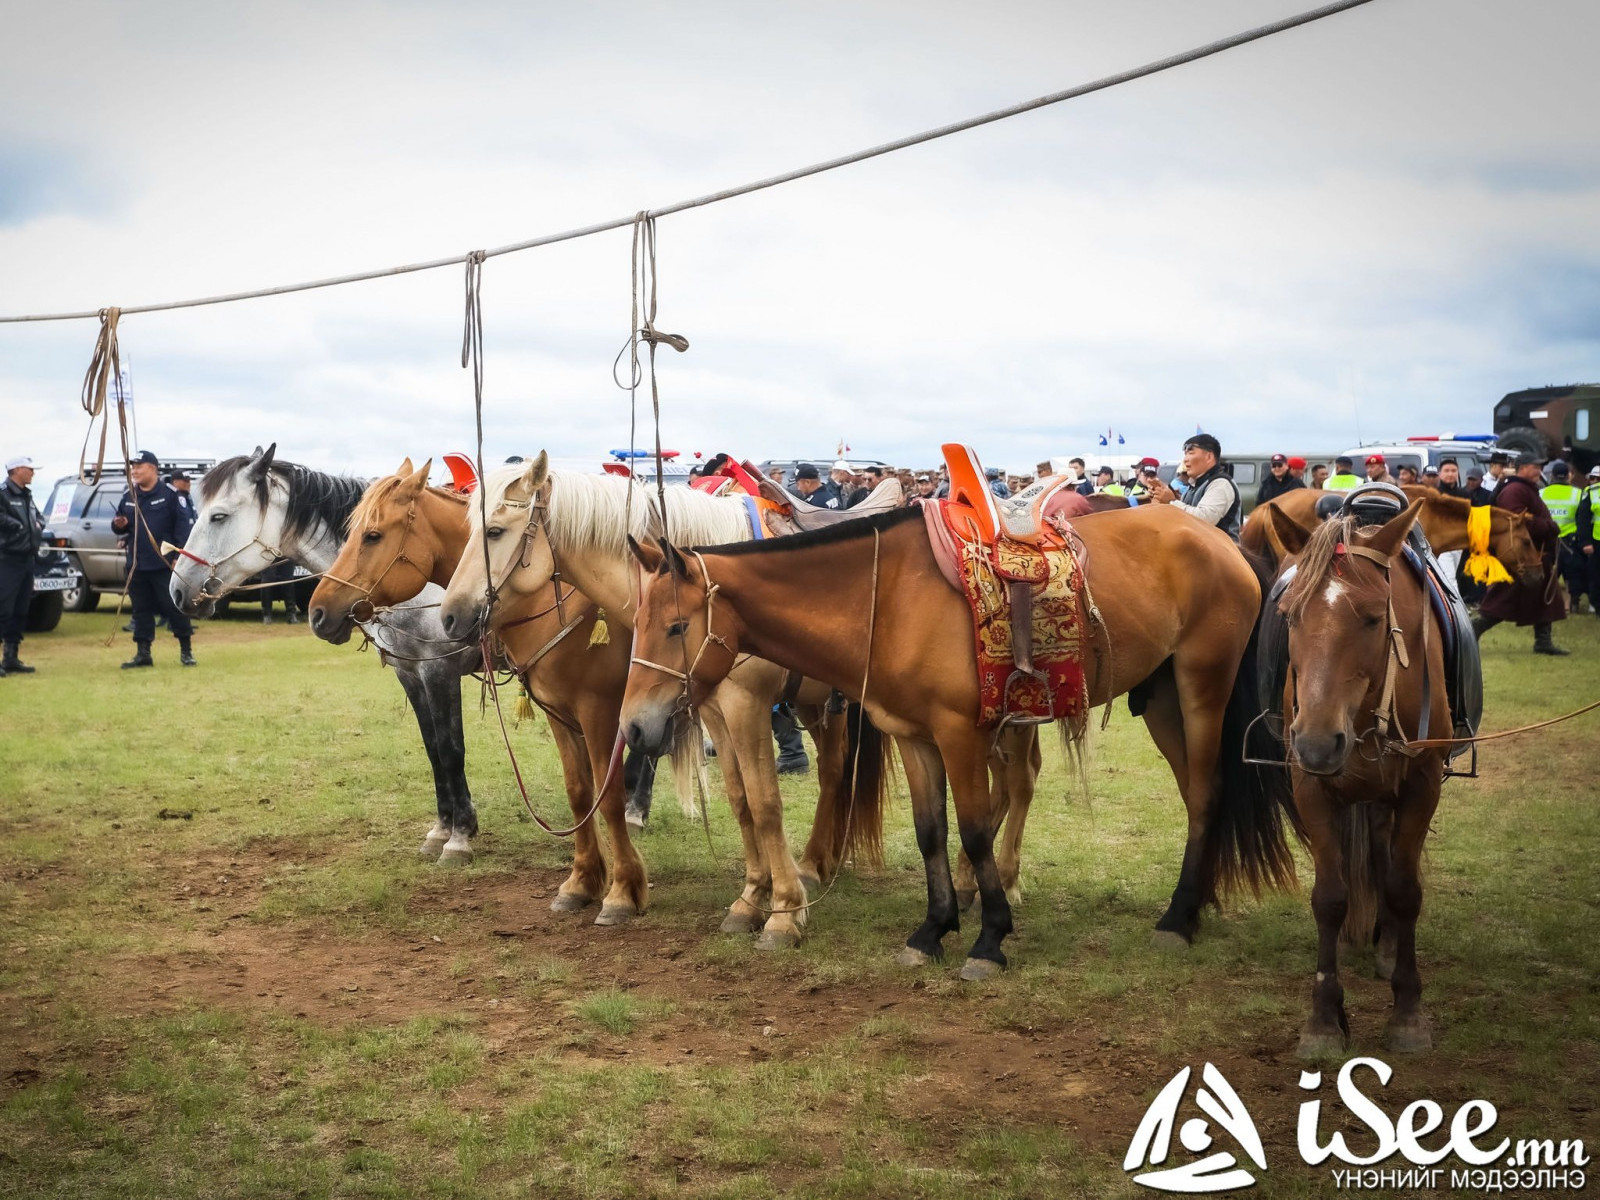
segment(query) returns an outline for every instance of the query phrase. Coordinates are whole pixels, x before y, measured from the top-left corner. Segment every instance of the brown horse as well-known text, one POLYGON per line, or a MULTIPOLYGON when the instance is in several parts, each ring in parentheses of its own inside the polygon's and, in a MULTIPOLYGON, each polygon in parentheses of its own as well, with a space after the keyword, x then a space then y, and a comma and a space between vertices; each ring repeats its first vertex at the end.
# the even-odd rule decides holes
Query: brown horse
MULTIPOLYGON (((1276 567, 1286 559, 1288 553, 1274 525, 1273 511, 1282 514, 1307 535, 1320 523, 1315 513, 1318 500, 1337 494, 1302 487, 1255 507, 1241 531, 1241 545, 1276 567)), ((1468 517, 1473 505, 1464 498, 1447 496, 1422 485, 1408 485, 1401 488, 1412 501, 1423 501, 1417 521, 1435 554, 1469 549, 1468 517)), ((1522 514, 1491 508, 1489 551, 1515 576, 1527 583, 1537 583, 1542 573, 1542 562, 1527 529, 1527 518, 1522 514)))
MULTIPOLYGON (((648 574, 636 623, 635 659, 622 712, 625 734, 636 749, 659 745, 686 698, 697 704, 745 654, 754 654, 824 681, 861 702, 877 725, 899 738, 927 880, 929 914, 899 956, 903 963, 925 962, 942 954, 942 937, 960 924, 946 850, 946 780, 953 791, 962 845, 974 867, 981 899, 982 929, 961 974, 980 979, 1005 965, 1002 941, 1011 928, 1011 914, 993 853, 988 764, 994 734, 975 725, 979 702, 974 640, 968 604, 941 575, 920 512, 899 512, 773 541, 682 551, 668 544, 632 547, 648 574), (830 604, 798 606, 792 600, 794 579, 829 580, 830 604), (916 604, 882 604, 881 598, 912 596, 916 604)), ((1091 705, 1137 689, 1150 732, 1172 769, 1190 816, 1181 877, 1158 928, 1158 939, 1187 944, 1197 928, 1200 909, 1223 886, 1292 881, 1292 865, 1278 810, 1242 762, 1244 729, 1253 713, 1254 670, 1240 671, 1256 622, 1261 594, 1255 573, 1225 534, 1174 509, 1158 506, 1084 517, 1075 522, 1103 619, 1085 667, 1091 705)))
MULTIPOLYGON (((395 474, 372 483, 351 518, 347 540, 312 597, 310 612, 314 632, 332 642, 347 641, 355 621, 382 620, 381 608, 410 603, 427 584, 447 584, 461 558, 468 536, 467 497, 427 485, 432 460, 414 471, 408 458, 395 474)), ((595 786, 604 779, 616 734, 616 714, 629 665, 626 639, 591 645, 597 614, 593 604, 567 587, 557 607, 555 585, 548 584, 512 613, 500 635, 505 655, 547 716, 560 759, 569 805, 578 819, 593 807, 595 786)), ((626 799, 620 770, 598 805, 612 841, 610 880, 593 821, 585 822, 573 834, 574 862, 550 907, 557 911, 577 911, 604 897, 595 924, 622 924, 647 908, 649 887, 645 864, 631 842, 624 812, 626 799)), ((427 844, 452 833, 435 826, 427 844)))
POLYGON ((1283 697, 1289 771, 1277 773, 1281 787, 1291 787, 1297 825, 1314 858, 1316 880, 1310 901, 1318 929, 1317 967, 1310 1014, 1298 1047, 1305 1057, 1338 1054, 1349 1044, 1349 1028, 1338 971, 1338 943, 1377 941, 1379 975, 1391 978, 1394 1005, 1384 1040, 1391 1051, 1421 1051, 1432 1045, 1415 954, 1415 928, 1422 901, 1420 858, 1445 774, 1446 748, 1408 746, 1407 737, 1422 741, 1430 729, 1448 737, 1451 724, 1445 684, 1444 635, 1417 573, 1401 556, 1405 538, 1429 501, 1421 497, 1381 527, 1360 527, 1353 518, 1335 518, 1308 535, 1279 512, 1274 525, 1295 572, 1275 609, 1264 614, 1261 653, 1268 656, 1286 640, 1288 671, 1283 697))

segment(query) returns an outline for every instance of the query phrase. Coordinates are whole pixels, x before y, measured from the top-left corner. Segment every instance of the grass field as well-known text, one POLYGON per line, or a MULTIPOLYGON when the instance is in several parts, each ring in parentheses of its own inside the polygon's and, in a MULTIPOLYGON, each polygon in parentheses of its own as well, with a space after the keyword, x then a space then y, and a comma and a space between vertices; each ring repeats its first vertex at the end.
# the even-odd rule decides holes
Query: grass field
MULTIPOLYGON (((1314 932, 1304 894, 1232 901, 1184 957, 1154 954, 1147 940, 1175 879, 1183 819, 1172 779, 1125 706, 1091 743, 1088 802, 1052 752, 1029 825, 1011 971, 981 986, 955 979, 971 928, 947 940, 947 965, 910 973, 891 959, 924 910, 922 873, 903 796, 891 810, 884 870, 848 874, 816 909, 801 949, 767 956, 716 927, 740 885, 737 831, 718 797, 707 834, 679 813, 665 778, 642 847, 654 886, 651 912, 628 928, 604 929, 548 911, 567 853, 520 816, 497 735, 469 680, 468 765, 483 825, 474 866, 452 872, 415 858, 434 805, 424 754, 398 685, 373 657, 241 618, 201 627, 198 670, 180 671, 170 637, 157 642, 155 671, 119 672, 129 644, 109 613, 73 616, 23 648, 40 673, 0 684, 0 1196, 1134 1196, 1120 1162, 1147 1103, 1181 1067, 1215 1061, 1251 1109, 1270 1162, 1253 1196, 1306 1196, 1334 1190, 1295 1156, 1296 1040, 1312 981, 1314 932)), ((1600 1140, 1595 1108, 1600 1072, 1600 836, 1596 832, 1598 716, 1486 748, 1481 779, 1448 783, 1431 839, 1419 951, 1437 1047, 1426 1058, 1399 1060, 1382 1105, 1392 1117, 1413 1098, 1492 1100, 1508 1135, 1600 1140)), ((1497 629, 1484 640, 1488 730, 1576 708, 1600 687, 1600 620, 1585 614, 1557 628, 1571 659, 1534 659, 1528 631, 1497 629)), ((1378 1053, 1389 993, 1357 952, 1344 972, 1356 1053, 1378 1053)), ((536 801, 548 817, 566 810, 553 748, 542 719, 517 731, 536 801)), ((786 778, 790 845, 803 844, 815 785, 786 778)))

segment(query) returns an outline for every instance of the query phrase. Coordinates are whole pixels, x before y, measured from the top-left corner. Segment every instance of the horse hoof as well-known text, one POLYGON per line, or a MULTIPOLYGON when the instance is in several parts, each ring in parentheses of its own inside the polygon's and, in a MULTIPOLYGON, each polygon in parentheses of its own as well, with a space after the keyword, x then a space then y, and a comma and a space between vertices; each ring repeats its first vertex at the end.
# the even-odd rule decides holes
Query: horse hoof
POLYGON ((1404 1021, 1391 1020, 1385 1031, 1384 1043, 1387 1049, 1396 1053, 1420 1053, 1432 1050, 1431 1028, 1426 1017, 1414 1017, 1404 1021))
POLYGON ((756 931, 762 926, 762 918, 757 914, 730 909, 720 926, 720 932, 735 934, 748 934, 756 931))
POLYGON ((987 959, 969 957, 964 964, 960 972, 960 977, 963 981, 974 982, 986 980, 999 975, 1004 969, 1001 964, 987 959))
POLYGON ((959 910, 963 913, 969 912, 977 901, 977 890, 969 891, 958 890, 956 894, 959 910))
POLYGON ((1341 1056, 1346 1051, 1348 1040, 1340 1031, 1320 1031, 1306 1030, 1301 1033, 1297 1049, 1297 1057, 1310 1060, 1341 1056))
POLYGON ((806 890, 808 897, 821 889, 822 881, 818 872, 807 867, 801 867, 797 873, 799 882, 806 890))
POLYGON ((763 930, 756 942, 757 948, 763 950, 782 950, 793 949, 800 944, 801 936, 798 931, 790 928, 772 929, 768 928, 763 930))
POLYGON ((549 905, 552 912, 579 912, 593 903, 592 898, 580 894, 558 893, 549 905))
POLYGON ((895 961, 898 966, 906 968, 919 968, 935 964, 937 960, 933 956, 908 945, 902 947, 895 956, 895 961))
POLYGON ((1158 929, 1152 934, 1151 945, 1152 949, 1162 952, 1187 953, 1191 948, 1191 941, 1175 931, 1158 929))
POLYGON ((473 852, 469 849, 452 848, 446 847, 441 853, 437 861, 440 866, 464 866, 470 864, 473 860, 473 852))
POLYGON ((1019 885, 1013 885, 1005 890, 1005 894, 1008 904, 1013 908, 1021 907, 1023 898, 1022 891, 1019 885))
POLYGON ((631 805, 625 809, 625 824, 631 828, 641 830, 646 827, 647 814, 641 810, 631 805))
POLYGON ((441 854, 445 844, 445 840, 430 840, 423 841, 419 850, 419 857, 424 861, 437 861, 441 854))
POLYGON ((639 915, 637 909, 630 904, 603 904, 600 912, 593 923, 598 926, 610 926, 626 924, 630 922, 639 915))

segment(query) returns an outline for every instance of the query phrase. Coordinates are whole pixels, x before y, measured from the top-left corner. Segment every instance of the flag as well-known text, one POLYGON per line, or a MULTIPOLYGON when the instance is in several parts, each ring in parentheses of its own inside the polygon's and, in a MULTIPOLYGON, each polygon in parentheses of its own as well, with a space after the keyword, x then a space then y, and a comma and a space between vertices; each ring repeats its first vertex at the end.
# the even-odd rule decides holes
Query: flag
POLYGON ((1109 444, 1107 435, 1100 435, 1098 440, 1100 446, 1106 446, 1109 444))
POLYGON ((1125 444, 1125 439, 1122 434, 1118 433, 1117 438, 1117 443, 1121 445, 1125 444))

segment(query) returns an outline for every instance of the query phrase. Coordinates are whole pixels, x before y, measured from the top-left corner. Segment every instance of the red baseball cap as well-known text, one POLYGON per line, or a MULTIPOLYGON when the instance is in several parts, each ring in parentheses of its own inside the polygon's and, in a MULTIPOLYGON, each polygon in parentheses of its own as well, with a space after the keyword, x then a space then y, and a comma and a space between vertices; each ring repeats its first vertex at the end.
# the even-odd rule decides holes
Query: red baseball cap
POLYGON ((1139 459, 1135 465, 1139 467, 1153 467, 1158 468, 1160 465, 1159 460, 1149 456, 1139 459))
POLYGON ((1380 453, 1376 453, 1367 457, 1365 461, 1366 465, 1379 464, 1385 464, 1386 460, 1384 456, 1380 453))
POLYGON ((1290 456, 1287 461, 1290 468, 1296 470, 1304 470, 1307 465, 1307 461, 1303 457, 1297 456, 1290 456))

